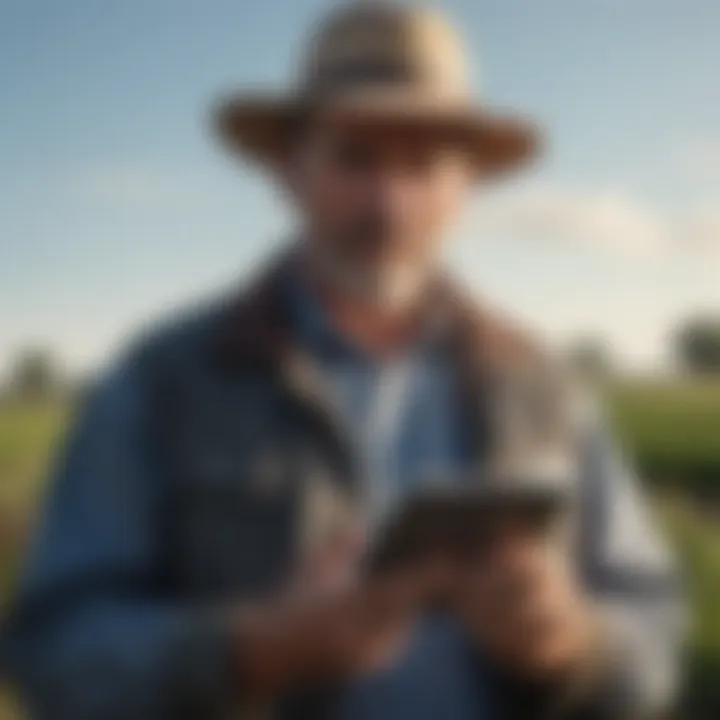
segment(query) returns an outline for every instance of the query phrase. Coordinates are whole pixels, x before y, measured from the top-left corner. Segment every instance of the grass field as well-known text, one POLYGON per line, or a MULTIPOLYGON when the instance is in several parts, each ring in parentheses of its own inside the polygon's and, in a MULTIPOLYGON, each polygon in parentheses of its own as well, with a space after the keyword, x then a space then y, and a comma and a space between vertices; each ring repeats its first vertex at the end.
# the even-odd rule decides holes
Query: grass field
MULTIPOLYGON (((720 380, 677 383, 667 383, 635 381, 616 384, 608 394, 610 410, 621 438, 652 487, 661 524, 678 553, 686 571, 691 606, 692 625, 688 657, 688 693, 682 717, 686 720, 717 720, 720 716, 720 380)), ((43 483, 44 471, 51 453, 67 424, 70 413, 63 403, 0 403, 0 607, 8 595, 43 483)), ((14 720, 19 717, 15 711, 3 705, 0 695, 0 720, 14 720)))
POLYGON ((23 546, 38 498, 42 488, 49 457, 67 425, 69 412, 65 403, 7 403, 0 405, 0 608, 11 584, 20 551, 23 546))
POLYGON ((656 486, 671 487, 707 498, 720 499, 720 378, 673 383, 648 380, 616 383, 608 392, 608 404, 618 435, 632 454, 642 474, 656 486))

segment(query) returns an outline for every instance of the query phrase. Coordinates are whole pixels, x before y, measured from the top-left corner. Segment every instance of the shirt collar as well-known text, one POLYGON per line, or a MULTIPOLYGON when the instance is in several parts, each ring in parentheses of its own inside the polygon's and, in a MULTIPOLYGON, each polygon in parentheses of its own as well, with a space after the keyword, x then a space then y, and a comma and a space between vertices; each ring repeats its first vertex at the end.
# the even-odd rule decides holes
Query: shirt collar
MULTIPOLYGON (((374 363, 382 362, 382 358, 373 357, 336 327, 326 308, 322 304, 302 276, 296 264, 286 275, 283 294, 291 324, 298 341, 314 354, 327 359, 361 359, 374 363)), ((428 311, 422 331, 399 355, 404 358, 435 353, 441 346, 448 323, 445 315, 438 306, 428 303, 428 311)))

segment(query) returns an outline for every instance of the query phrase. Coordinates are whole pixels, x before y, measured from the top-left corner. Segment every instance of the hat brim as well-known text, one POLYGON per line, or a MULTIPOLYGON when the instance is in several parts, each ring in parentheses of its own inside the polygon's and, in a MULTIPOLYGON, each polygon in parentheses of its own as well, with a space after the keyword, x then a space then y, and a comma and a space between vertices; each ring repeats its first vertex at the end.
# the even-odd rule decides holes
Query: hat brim
POLYGON ((465 103, 441 103, 434 99, 397 91, 389 92, 358 92, 318 105, 303 99, 253 94, 240 95, 221 102, 214 113, 215 130, 226 147, 231 151, 263 165, 274 165, 286 156, 299 120, 318 108, 338 121, 377 127, 424 127, 452 132, 461 138, 475 167, 481 175, 495 174, 518 168, 539 155, 541 136, 535 124, 520 117, 496 113, 465 103))

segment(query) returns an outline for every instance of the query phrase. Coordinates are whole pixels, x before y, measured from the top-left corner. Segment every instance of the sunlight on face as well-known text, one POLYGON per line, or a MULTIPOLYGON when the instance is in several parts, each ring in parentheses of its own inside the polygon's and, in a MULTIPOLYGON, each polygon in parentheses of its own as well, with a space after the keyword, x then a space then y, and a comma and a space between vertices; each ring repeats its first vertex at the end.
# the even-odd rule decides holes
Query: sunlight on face
POLYGON ((318 120, 302 139, 289 171, 290 184, 308 238, 316 255, 344 286, 382 298, 401 297, 418 287, 441 250, 443 236, 456 217, 473 180, 470 164, 459 142, 436 130, 417 128, 404 129, 318 120))

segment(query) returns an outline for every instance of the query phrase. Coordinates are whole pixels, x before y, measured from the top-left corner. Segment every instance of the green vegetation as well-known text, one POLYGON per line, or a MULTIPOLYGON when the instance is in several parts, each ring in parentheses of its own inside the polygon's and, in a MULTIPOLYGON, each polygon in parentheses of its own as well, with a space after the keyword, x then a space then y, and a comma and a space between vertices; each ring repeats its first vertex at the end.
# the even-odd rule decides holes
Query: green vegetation
POLYGON ((30 488, 35 489, 45 466, 54 441, 62 431, 66 424, 68 413, 66 408, 60 403, 39 402, 35 403, 10 402, 0 405, 0 486, 5 500, 5 492, 11 492, 16 495, 25 495, 30 488))
MULTIPOLYGON (((720 380, 695 380, 679 383, 637 381, 617 383, 608 394, 610 409, 621 438, 650 484, 656 488, 658 516, 671 542, 677 549, 686 572, 691 604, 692 625, 688 661, 688 695, 683 717, 689 720, 708 720, 720 717, 720 497, 720 380)), ((44 471, 54 444, 67 424, 69 412, 63 403, 38 402, 0 404, 0 601, 6 597, 32 518, 44 471)), ((0 697, 0 720, 13 720, 19 717, 16 712, 5 708, 0 697)))
POLYGON ((710 720, 720 717, 720 610, 720 522, 702 506, 675 496, 658 501, 658 514, 663 528, 676 550, 685 573, 691 622, 687 662, 687 688, 682 717, 688 720, 710 720))
POLYGON ((609 405, 617 431, 636 462, 640 474, 655 486, 689 493, 697 497, 720 499, 720 381, 717 376, 713 379, 696 379, 675 383, 659 381, 635 381, 616 384, 609 393, 609 405))
POLYGON ((34 402, 14 402, 0 404, 0 608, 6 595, 26 537, 49 458, 58 439, 67 423, 68 411, 63 403, 34 402))

